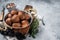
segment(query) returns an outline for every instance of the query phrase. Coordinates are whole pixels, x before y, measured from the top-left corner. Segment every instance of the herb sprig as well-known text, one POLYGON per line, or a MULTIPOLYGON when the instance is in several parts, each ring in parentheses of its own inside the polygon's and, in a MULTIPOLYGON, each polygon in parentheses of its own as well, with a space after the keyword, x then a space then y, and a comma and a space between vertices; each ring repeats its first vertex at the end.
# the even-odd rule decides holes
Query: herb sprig
POLYGON ((31 23, 29 32, 30 36, 33 36, 31 37, 35 38, 35 36, 38 32, 38 30, 39 22, 37 18, 35 17, 33 20, 32 25, 31 23))

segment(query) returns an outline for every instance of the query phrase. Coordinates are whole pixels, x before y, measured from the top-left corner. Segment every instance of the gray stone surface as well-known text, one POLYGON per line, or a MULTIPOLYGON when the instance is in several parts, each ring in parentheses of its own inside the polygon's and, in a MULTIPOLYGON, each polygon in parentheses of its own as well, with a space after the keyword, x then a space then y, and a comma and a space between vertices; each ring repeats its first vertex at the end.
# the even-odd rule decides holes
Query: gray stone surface
MULTIPOLYGON (((36 38, 34 39, 31 37, 27 37, 25 40, 60 40, 60 0, 9 0, 11 1, 5 0, 7 1, 2 0, 1 2, 0 0, 0 11, 2 9, 2 5, 5 5, 10 2, 14 2, 17 6, 17 8, 23 10, 24 6, 28 4, 33 6, 33 7, 37 9, 37 14, 39 18, 44 16, 44 18, 45 26, 43 26, 40 22, 39 32, 36 36, 36 38)), ((0 40, 4 40, 3 36, 1 34, 0 36, 0 40)))

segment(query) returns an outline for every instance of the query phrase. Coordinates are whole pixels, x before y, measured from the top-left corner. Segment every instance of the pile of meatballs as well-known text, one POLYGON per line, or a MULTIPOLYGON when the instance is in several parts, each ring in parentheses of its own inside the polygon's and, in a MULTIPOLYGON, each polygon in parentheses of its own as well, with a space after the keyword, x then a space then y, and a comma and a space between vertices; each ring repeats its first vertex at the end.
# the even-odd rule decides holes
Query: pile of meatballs
POLYGON ((29 24, 31 20, 31 18, 29 14, 23 11, 17 10, 13 10, 7 14, 5 18, 5 20, 6 24, 7 24, 13 28, 17 29, 18 28, 24 28, 28 26, 29 26, 29 24))

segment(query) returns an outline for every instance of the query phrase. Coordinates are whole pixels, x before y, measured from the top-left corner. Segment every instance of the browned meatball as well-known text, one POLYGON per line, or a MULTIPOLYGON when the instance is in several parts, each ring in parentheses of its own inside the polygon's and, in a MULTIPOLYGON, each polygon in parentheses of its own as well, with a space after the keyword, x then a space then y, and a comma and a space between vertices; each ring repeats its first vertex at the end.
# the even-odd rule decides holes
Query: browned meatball
POLYGON ((7 24, 10 25, 11 25, 12 21, 11 23, 11 18, 7 18, 6 21, 7 24))
POLYGON ((7 15, 9 19, 10 17, 11 19, 12 15, 10 13, 7 15))
POLYGON ((20 12, 19 10, 18 15, 20 18, 23 14, 23 12, 21 11, 20 12))
POLYGON ((22 20, 26 19, 25 18, 25 15, 23 15, 19 18, 22 20))
POLYGON ((20 20, 18 16, 19 15, 15 15, 13 16, 12 17, 12 22, 19 22, 20 20))
POLYGON ((12 27, 16 29, 22 26, 21 25, 20 23, 14 23, 13 22, 12 27))
POLYGON ((18 15, 21 20, 25 19, 25 12, 21 11, 20 12, 19 10, 18 15))
POLYGON ((17 10, 12 10, 11 13, 13 15, 18 13, 17 10))
POLYGON ((26 20, 30 19, 30 15, 29 14, 25 14, 26 20))
POLYGON ((23 20, 22 22, 22 26, 23 28, 28 26, 29 24, 30 23, 26 20, 23 20))

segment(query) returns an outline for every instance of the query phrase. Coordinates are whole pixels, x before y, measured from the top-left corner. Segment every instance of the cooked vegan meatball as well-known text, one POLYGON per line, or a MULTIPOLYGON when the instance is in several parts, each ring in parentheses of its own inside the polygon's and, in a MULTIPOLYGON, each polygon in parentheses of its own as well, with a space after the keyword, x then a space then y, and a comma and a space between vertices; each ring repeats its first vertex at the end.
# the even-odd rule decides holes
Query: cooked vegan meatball
POLYGON ((25 14, 26 20, 30 19, 30 15, 29 14, 25 14))
POLYGON ((11 23, 11 18, 7 18, 6 21, 7 24, 10 25, 11 25, 12 21, 11 23))
POLYGON ((20 20, 18 16, 19 15, 16 15, 12 16, 11 20, 12 18, 12 22, 19 22, 20 20))
POLYGON ((13 15, 18 13, 17 10, 12 10, 11 13, 13 15))
POLYGON ((22 11, 18 11, 18 15, 20 18, 23 14, 23 12, 22 11))
POLYGON ((22 22, 22 26, 23 28, 28 26, 29 24, 30 23, 26 20, 23 20, 22 22))
POLYGON ((21 27, 21 24, 19 23, 13 23, 12 26, 13 28, 17 27, 21 27))
POLYGON ((11 19, 12 15, 10 13, 7 15, 9 19, 10 17, 11 19))

